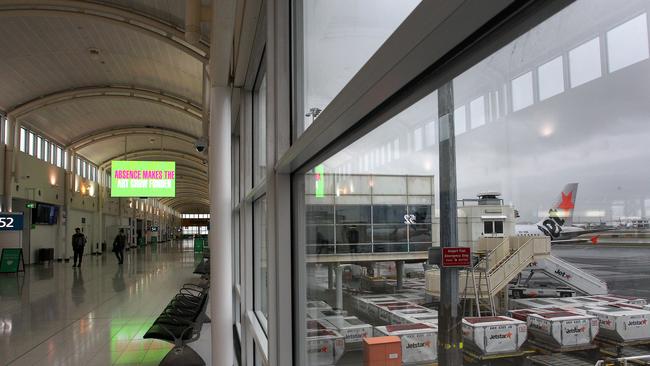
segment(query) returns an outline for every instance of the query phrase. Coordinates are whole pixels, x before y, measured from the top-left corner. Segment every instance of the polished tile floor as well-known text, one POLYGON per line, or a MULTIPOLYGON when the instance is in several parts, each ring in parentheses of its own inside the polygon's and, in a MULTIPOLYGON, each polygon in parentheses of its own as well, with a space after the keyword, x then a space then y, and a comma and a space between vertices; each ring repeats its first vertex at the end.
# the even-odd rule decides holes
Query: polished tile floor
POLYGON ((111 252, 100 256, 85 256, 81 269, 72 268, 72 263, 59 263, 28 266, 24 275, 0 274, 0 365, 24 366, 29 365, 157 365, 171 347, 169 343, 142 339, 143 335, 183 283, 196 282, 197 276, 192 274, 195 259, 190 242, 175 242, 126 252, 124 264, 120 267, 111 252))

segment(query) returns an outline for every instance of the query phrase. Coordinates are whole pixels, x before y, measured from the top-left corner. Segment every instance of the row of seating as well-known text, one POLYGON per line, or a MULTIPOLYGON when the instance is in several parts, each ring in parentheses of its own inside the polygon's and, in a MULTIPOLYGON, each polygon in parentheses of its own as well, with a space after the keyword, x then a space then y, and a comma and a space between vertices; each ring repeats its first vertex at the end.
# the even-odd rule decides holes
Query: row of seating
POLYGON ((204 323, 209 323, 210 320, 206 313, 208 301, 209 282, 205 281, 200 284, 185 284, 170 302, 146 333, 143 338, 163 340, 174 344, 174 346, 161 362, 160 366, 174 365, 197 366, 204 366, 206 362, 192 349, 186 345, 197 340, 200 335, 201 329, 204 323))

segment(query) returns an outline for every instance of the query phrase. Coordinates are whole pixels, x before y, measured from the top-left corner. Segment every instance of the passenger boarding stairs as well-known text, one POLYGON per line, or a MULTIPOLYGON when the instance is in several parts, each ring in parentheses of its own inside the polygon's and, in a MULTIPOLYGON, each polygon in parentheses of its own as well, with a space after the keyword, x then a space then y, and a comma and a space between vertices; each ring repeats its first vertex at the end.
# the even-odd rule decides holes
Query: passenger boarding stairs
MULTIPOLYGON (((549 257, 551 245, 547 236, 511 236, 503 238, 481 238, 474 249, 474 253, 479 255, 480 260, 470 270, 461 270, 459 274, 459 296, 463 299, 474 299, 478 308, 488 312, 495 312, 494 297, 501 291, 517 276, 534 262, 538 263, 542 260, 549 257), (481 301, 488 301, 482 305, 481 301)), ((440 297, 440 272, 438 268, 427 270, 425 274, 427 295, 434 297, 440 297)))
POLYGON ((522 273, 524 276, 528 271, 530 279, 533 273, 541 273, 558 282, 569 287, 579 293, 585 295, 604 295, 608 293, 607 283, 581 269, 578 268, 563 260, 553 256, 549 256, 532 262, 522 273))
MULTIPOLYGON (((551 250, 551 244, 549 238, 545 236, 512 236, 503 238, 480 238, 473 252, 480 258, 473 268, 459 271, 459 295, 461 299, 472 299, 479 312, 494 313, 495 307, 494 298, 516 277, 520 274, 524 274, 541 273, 569 287, 582 294, 591 295, 608 294, 607 284, 594 276, 550 254, 551 250)), ((427 295, 440 298, 440 270, 436 268, 425 271, 427 295)))

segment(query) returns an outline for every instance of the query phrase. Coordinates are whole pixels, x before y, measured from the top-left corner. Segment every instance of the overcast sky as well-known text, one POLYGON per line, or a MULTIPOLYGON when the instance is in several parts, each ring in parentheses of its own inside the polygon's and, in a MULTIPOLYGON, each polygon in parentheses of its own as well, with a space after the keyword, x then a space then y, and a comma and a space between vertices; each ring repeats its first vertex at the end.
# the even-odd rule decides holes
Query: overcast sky
MULTIPOLYGON (((628 0, 621 2, 602 0, 580 0, 516 40, 454 80, 454 98, 456 106, 458 198, 473 198, 479 191, 494 190, 502 192, 505 200, 520 210, 523 221, 536 221, 539 213, 547 211, 565 183, 579 182, 576 215, 586 220, 615 219, 621 216, 650 216, 650 66, 648 59, 648 23, 646 14, 650 1, 628 0)), ((356 174, 414 174, 437 175, 437 96, 433 93, 325 162, 326 172, 356 174)), ((313 90, 328 90, 319 97, 325 100, 342 87, 341 82, 345 77, 327 77, 341 73, 336 63, 330 68, 320 64, 318 83, 330 86, 313 90)), ((339 53, 331 43, 326 53, 344 54, 346 59, 359 61, 369 53, 346 46, 339 53)), ((341 39, 350 29, 343 27, 339 32, 329 29, 341 39)))

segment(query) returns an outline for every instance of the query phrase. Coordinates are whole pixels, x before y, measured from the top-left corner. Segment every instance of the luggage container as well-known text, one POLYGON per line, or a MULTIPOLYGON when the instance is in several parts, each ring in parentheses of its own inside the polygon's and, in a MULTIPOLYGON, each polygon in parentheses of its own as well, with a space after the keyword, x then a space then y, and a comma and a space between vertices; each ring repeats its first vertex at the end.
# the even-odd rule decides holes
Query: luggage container
POLYGON ((379 307, 379 319, 386 322, 392 322, 393 317, 395 311, 404 310, 426 310, 426 308, 420 306, 409 302, 404 303, 383 305, 379 307))
MULTIPOLYGON (((382 313, 386 311, 386 306, 399 306, 412 305, 411 303, 392 300, 388 301, 382 301, 370 302, 368 305, 368 314, 372 317, 378 318, 382 318, 382 313)), ((385 317, 387 315, 383 315, 385 317)))
POLYGON ((589 314, 597 316, 600 323, 599 338, 606 339, 610 339, 619 342, 650 341, 650 311, 645 310, 625 308, 615 305, 608 305, 588 311, 589 314))
POLYGON ((437 313, 431 313, 427 314, 419 314, 413 315, 407 318, 407 320, 409 320, 414 323, 422 323, 430 325, 433 325, 437 327, 438 323, 438 317, 437 313))
POLYGON ((374 295, 372 296, 365 296, 358 299, 357 306, 357 310, 361 313, 370 315, 371 311, 370 307, 374 307, 375 302, 390 302, 396 300, 390 296, 381 295, 383 296, 374 295))
POLYGON ((321 330, 308 330, 306 338, 307 357, 310 365, 327 366, 335 365, 342 356, 345 350, 345 342, 343 336, 331 329, 325 329, 321 330))
POLYGON ((529 340, 552 349, 561 351, 569 349, 592 347, 592 343, 599 330, 599 322, 596 316, 590 315, 583 315, 567 311, 560 311, 537 314, 530 314, 527 318, 527 323, 529 336, 529 340))
POLYGON ((399 336, 402 346, 402 365, 417 365, 422 363, 433 362, 437 361, 437 344, 438 332, 437 327, 431 325, 418 323, 406 324, 382 326, 375 328, 375 336, 399 336))
POLYGON ((414 321, 414 316, 423 316, 430 317, 434 316, 437 320, 437 311, 421 307, 417 309, 402 309, 393 311, 391 323, 396 324, 401 324, 416 323, 419 321, 414 321))
POLYGON ((462 329, 464 341, 467 347, 483 355, 491 355, 505 353, 517 352, 526 339, 527 335, 527 327, 525 322, 504 316, 497 316, 493 317, 471 317, 463 318, 463 325, 462 329))
POLYGON ((554 307, 556 308, 550 308, 528 309, 522 309, 510 310, 506 312, 506 316, 522 321, 526 322, 529 315, 534 314, 540 314, 547 313, 551 312, 564 311, 565 309, 554 307))
POLYGON ((335 330, 344 337, 346 350, 355 349, 359 349, 362 345, 362 339, 373 335, 373 327, 370 325, 363 322, 356 317, 352 316, 350 317, 337 317, 328 319, 323 321, 324 325, 329 328, 335 330))
POLYGON ((555 302, 550 301, 549 302, 550 298, 546 298, 542 299, 509 299, 509 304, 515 309, 528 309, 543 308, 547 308, 558 307, 558 304, 554 303, 555 302))

